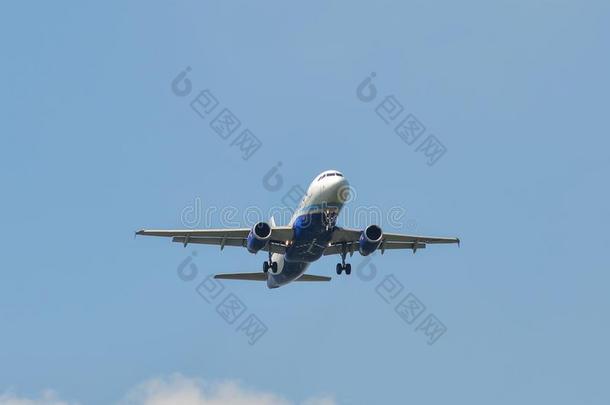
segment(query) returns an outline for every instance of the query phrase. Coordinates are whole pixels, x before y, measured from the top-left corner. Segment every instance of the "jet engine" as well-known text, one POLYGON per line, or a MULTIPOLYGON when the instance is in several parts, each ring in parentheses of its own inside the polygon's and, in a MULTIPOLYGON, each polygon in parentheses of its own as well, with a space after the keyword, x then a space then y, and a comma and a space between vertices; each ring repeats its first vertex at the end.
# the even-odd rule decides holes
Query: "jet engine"
POLYGON ((248 235, 246 244, 247 250, 251 253, 256 253, 267 245, 271 237, 271 227, 268 223, 264 222, 260 222, 255 224, 248 235))
POLYGON ((369 255, 375 251, 379 246, 381 242, 383 237, 383 233, 380 227, 376 225, 369 225, 361 234, 359 241, 359 251, 361 255, 365 256, 369 255))

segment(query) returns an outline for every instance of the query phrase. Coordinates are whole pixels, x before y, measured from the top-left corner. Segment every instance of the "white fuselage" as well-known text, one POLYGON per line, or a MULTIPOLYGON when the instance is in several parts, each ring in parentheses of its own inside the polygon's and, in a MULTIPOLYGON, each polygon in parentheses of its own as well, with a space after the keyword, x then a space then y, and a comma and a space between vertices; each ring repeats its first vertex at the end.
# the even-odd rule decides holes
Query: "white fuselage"
POLYGON ((320 258, 328 245, 335 221, 344 203, 349 197, 349 183, 341 173, 335 170, 329 170, 318 175, 309 186, 306 193, 292 217, 289 225, 293 227, 295 236, 285 254, 273 253, 272 260, 277 262, 278 269, 275 274, 269 273, 267 283, 270 288, 278 287, 300 277, 307 269, 310 263, 320 258))

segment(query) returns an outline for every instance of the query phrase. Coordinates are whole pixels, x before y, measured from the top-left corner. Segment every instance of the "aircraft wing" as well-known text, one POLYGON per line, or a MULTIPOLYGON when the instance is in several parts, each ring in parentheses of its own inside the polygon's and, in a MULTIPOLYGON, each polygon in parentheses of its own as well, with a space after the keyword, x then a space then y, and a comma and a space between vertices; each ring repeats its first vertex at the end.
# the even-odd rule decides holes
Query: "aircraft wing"
MULTIPOLYGON (((234 229, 216 229, 194 230, 189 229, 185 230, 138 230, 135 235, 155 236, 162 237, 171 237, 173 242, 181 243, 185 246, 190 243, 197 244, 217 245, 221 247, 221 251, 226 246, 230 246, 245 247, 250 228, 238 228, 234 229)), ((291 240, 293 236, 293 229, 289 226, 272 226, 270 241, 262 250, 266 251, 270 250, 274 253, 284 253, 286 248, 286 241, 291 240)))
MULTIPOLYGON (((407 249, 415 251, 424 248, 429 244, 450 244, 455 243, 459 245, 460 241, 459 238, 435 237, 419 235, 414 235, 390 233, 384 233, 379 249, 383 254, 385 250, 400 249, 407 249)), ((344 250, 351 255, 358 250, 358 243, 362 230, 356 229, 340 228, 336 228, 332 236, 330 245, 324 250, 324 255, 341 254, 344 250)))

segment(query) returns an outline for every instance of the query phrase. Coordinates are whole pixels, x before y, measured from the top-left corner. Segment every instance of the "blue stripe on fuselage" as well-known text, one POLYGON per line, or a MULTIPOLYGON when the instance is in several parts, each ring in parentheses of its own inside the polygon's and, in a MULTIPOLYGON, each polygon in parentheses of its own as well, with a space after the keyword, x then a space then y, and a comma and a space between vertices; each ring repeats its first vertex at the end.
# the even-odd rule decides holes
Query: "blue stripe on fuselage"
POLYGON ((312 262, 320 258, 331 239, 332 233, 332 229, 327 230, 324 222, 322 213, 313 213, 298 216, 293 223, 294 237, 292 243, 287 249, 285 255, 285 260, 289 262, 312 262))
POLYGON ((268 277, 267 284, 269 288, 276 288, 295 280, 303 274, 310 263, 319 259, 330 241, 332 236, 332 229, 327 230, 326 225, 323 219, 324 215, 322 211, 335 208, 338 212, 344 204, 336 203, 326 203, 322 204, 314 204, 302 207, 298 211, 298 215, 292 223, 294 235, 291 245, 287 249, 284 255, 284 265, 281 273, 274 275, 268 272, 268 277))

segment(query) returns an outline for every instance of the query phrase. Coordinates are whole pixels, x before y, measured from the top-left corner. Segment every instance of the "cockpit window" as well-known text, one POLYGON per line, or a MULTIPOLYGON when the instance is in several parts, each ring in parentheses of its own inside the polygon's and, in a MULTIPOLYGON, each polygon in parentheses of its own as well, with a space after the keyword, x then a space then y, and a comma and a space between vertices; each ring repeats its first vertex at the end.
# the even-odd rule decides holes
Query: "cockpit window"
POLYGON ((318 181, 319 181, 326 177, 335 176, 343 177, 344 176, 340 173, 336 172, 330 172, 332 173, 327 173, 320 176, 317 180, 318 181))

